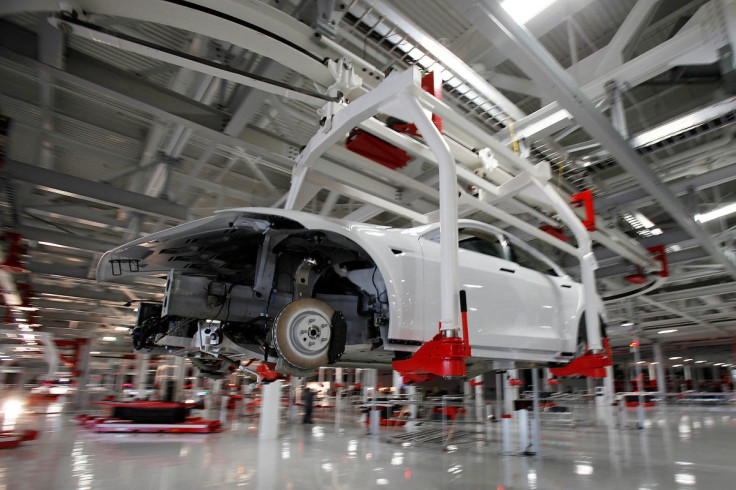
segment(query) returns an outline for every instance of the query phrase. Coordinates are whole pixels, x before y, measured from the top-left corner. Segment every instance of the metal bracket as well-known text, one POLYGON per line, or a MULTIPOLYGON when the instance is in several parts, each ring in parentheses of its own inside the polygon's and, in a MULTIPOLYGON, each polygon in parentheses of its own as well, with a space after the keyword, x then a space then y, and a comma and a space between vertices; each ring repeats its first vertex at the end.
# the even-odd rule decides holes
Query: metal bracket
POLYGON ((306 258, 297 268, 294 278, 294 283, 293 300, 295 301, 298 299, 311 297, 310 288, 311 290, 310 281, 310 274, 313 267, 317 265, 317 263, 314 259, 306 258))
POLYGON ((344 94, 347 94, 356 89, 362 86, 363 80, 353 69, 352 62, 346 58, 335 60, 327 59, 327 67, 329 72, 335 80, 333 84, 327 88, 327 95, 334 98, 342 98, 344 94))

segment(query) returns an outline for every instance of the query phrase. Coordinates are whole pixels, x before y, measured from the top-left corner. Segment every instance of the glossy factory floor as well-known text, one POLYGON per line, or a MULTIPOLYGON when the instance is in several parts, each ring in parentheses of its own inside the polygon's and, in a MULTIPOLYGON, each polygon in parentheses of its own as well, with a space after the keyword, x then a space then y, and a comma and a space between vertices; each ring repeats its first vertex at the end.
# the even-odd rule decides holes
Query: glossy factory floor
POLYGON ((194 435, 97 434, 78 427, 69 414, 36 416, 22 423, 35 425, 43 430, 40 439, 13 449, 0 449, 0 489, 204 489, 217 488, 294 489, 422 488, 545 489, 736 489, 736 411, 701 408, 664 407, 648 410, 646 430, 622 430, 604 424, 575 428, 544 428, 540 456, 501 456, 500 424, 491 424, 489 442, 462 443, 445 452, 441 448, 386 442, 387 436, 402 433, 396 428, 377 437, 365 435, 365 429, 355 422, 338 427, 326 414, 316 419, 314 425, 285 425, 279 440, 259 441, 255 419, 234 421, 231 430, 218 434, 194 435))

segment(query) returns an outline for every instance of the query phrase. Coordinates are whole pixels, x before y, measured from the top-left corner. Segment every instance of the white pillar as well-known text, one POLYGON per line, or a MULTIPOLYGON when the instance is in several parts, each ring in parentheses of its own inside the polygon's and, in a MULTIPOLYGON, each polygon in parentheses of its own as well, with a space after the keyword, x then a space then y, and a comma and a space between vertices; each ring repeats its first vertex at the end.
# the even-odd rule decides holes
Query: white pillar
POLYGON ((689 365, 685 365, 684 368, 684 377, 685 381, 691 381, 691 383, 693 379, 692 374, 692 367, 689 365))
POLYGON ((362 385, 364 402, 368 398, 376 398, 377 370, 373 368, 362 369, 362 385))
POLYGON ((176 367, 174 377, 175 375, 174 401, 178 402, 183 400, 183 390, 184 382, 186 375, 186 358, 179 356, 175 356, 175 365, 176 367))
POLYGON ((512 414, 514 410, 514 400, 518 399, 519 395, 519 386, 510 386, 509 381, 511 379, 518 379, 518 370, 512 369, 507 371, 506 375, 504 378, 504 412, 507 414, 512 414))
POLYGON ((138 393, 139 398, 144 398, 146 394, 146 384, 148 372, 149 363, 150 359, 150 354, 137 354, 136 358, 137 364, 136 376, 135 383, 135 388, 138 393))
POLYGON ((401 387, 403 383, 403 378, 401 374, 397 371, 393 371, 392 385, 394 389, 394 393, 395 395, 399 395, 401 390, 401 387))
POLYGON ((280 402, 281 388, 282 384, 281 380, 277 380, 262 386, 262 398, 260 410, 259 439, 277 439, 279 435, 279 427, 281 403, 280 402))
POLYGON ((484 375, 480 375, 475 377, 474 381, 476 384, 474 388, 475 392, 475 417, 477 421, 484 421, 485 417, 485 409, 484 386, 484 375))
POLYGON ((409 407, 409 418, 414 421, 417 417, 418 411, 417 401, 418 402, 416 387, 413 383, 407 387, 408 400, 413 403, 409 407))
POLYGON ((343 370, 342 368, 335 368, 335 384, 336 388, 335 393, 335 425, 339 427, 342 425, 342 411, 343 403, 342 396, 344 391, 343 370))
POLYGON ((89 375, 89 364, 91 347, 91 343, 88 339, 85 343, 80 346, 78 354, 79 359, 77 369, 79 371, 79 375, 77 379, 77 390, 74 397, 74 401, 73 405, 75 409, 84 409, 88 400, 88 394, 87 387, 89 375))
POLYGON ((614 397, 614 373, 613 366, 606 366, 606 376, 604 379, 603 386, 605 403, 609 406, 613 403, 614 397))
POLYGON ((656 369, 657 391, 663 393, 667 393, 667 385, 666 378, 664 372, 665 365, 664 362, 664 358, 662 349, 662 345, 658 343, 654 343, 653 346, 654 360, 657 364, 656 365, 656 369))

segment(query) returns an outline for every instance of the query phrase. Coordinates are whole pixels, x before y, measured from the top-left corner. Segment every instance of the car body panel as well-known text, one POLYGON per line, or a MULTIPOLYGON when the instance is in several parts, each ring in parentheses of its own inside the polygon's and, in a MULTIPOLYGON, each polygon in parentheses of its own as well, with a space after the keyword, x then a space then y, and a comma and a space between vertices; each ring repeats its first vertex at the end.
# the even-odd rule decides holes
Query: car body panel
MULTIPOLYGON (((247 253, 261 253, 252 242, 269 230, 269 222, 278 222, 280 237, 306 230, 320 230, 344 237, 364 251, 378 269, 369 280, 370 271, 364 271, 358 280, 369 291, 374 288, 379 300, 388 302, 389 312, 387 340, 382 350, 414 351, 438 332, 440 283, 439 270, 439 242, 429 239, 439 231, 439 224, 402 229, 339 220, 296 211, 265 208, 240 208, 229 210, 144 237, 105 253, 98 264, 97 275, 99 281, 122 281, 138 275, 166 276, 172 269, 187 274, 232 278, 244 274, 237 264, 239 242, 247 253), (221 256, 210 257, 196 247, 217 241, 221 256)), ((557 275, 544 274, 521 266, 509 260, 460 249, 460 285, 468 294, 469 335, 474 357, 542 362, 569 360, 576 345, 579 322, 582 314, 581 286, 550 263, 557 275)), ((480 222, 461 219, 459 226, 501 236, 502 242, 509 239, 501 230, 480 222)), ((528 247, 516 240, 517 246, 528 247)), ((541 255, 532 249, 531 254, 541 255)))

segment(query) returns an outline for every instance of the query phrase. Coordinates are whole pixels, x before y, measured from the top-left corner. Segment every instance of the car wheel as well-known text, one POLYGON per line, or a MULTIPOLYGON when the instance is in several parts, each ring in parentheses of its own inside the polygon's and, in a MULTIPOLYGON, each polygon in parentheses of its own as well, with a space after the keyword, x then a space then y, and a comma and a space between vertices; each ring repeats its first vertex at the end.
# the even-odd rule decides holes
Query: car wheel
POLYGON ((278 353, 287 362, 298 369, 314 369, 329 363, 328 353, 332 331, 331 321, 335 311, 328 305, 322 301, 310 298, 304 298, 295 301, 286 306, 279 314, 274 324, 274 337, 278 353))

